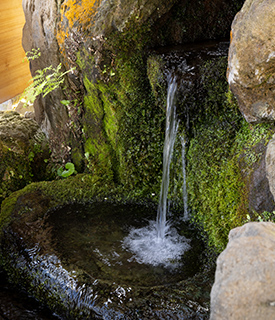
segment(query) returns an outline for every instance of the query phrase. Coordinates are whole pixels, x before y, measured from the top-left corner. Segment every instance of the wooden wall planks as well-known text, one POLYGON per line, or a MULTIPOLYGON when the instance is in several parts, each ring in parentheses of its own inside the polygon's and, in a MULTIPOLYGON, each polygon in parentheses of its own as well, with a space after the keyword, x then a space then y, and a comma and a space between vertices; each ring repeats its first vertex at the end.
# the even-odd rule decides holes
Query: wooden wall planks
POLYGON ((25 56, 25 53, 22 46, 22 29, 25 22, 25 18, 22 6, 22 0, 0 0, 0 103, 12 98, 21 93, 22 93, 27 86, 31 77, 29 69, 29 65, 27 61, 23 62, 22 61, 25 56))

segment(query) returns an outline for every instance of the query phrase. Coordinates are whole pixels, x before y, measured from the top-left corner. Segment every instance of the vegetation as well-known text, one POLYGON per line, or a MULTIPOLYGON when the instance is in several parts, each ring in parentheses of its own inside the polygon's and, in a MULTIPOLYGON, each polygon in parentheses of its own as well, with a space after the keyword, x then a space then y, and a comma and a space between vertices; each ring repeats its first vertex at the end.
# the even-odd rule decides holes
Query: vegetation
MULTIPOLYGON (((62 71, 62 64, 60 63, 57 67, 49 66, 41 70, 37 70, 35 75, 32 79, 31 83, 24 91, 23 95, 26 100, 25 105, 29 104, 27 103, 33 104, 34 102, 40 94, 44 97, 54 90, 58 88, 63 84, 65 79, 64 76, 74 70, 72 69, 66 71, 62 71)), ((39 49, 32 49, 32 51, 26 53, 26 58, 27 56, 28 61, 36 59, 41 55, 39 49)))
POLYGON ((58 176, 63 177, 61 178, 66 178, 72 175, 73 174, 77 174, 77 170, 76 172, 75 167, 73 163, 69 162, 65 164, 65 171, 63 167, 60 167, 57 171, 58 176))
POLYGON ((228 240, 228 234, 231 229, 241 225, 246 222, 249 213, 247 187, 244 177, 250 175, 263 155, 263 150, 259 152, 256 147, 261 143, 266 144, 272 135, 272 126, 264 124, 251 125, 246 122, 240 114, 236 103, 230 91, 228 91, 225 76, 226 60, 222 58, 217 61, 211 61, 205 64, 202 69, 202 76, 204 89, 201 93, 203 107, 196 113, 193 127, 191 131, 188 154, 188 186, 190 206, 192 210, 193 220, 204 228, 209 238, 209 243, 220 251, 224 249, 228 240))
POLYGON ((117 182, 130 190, 134 190, 138 193, 148 194, 155 185, 159 185, 162 155, 164 111, 156 105, 147 76, 147 59, 144 52, 148 36, 148 26, 137 27, 135 20, 129 21, 123 32, 114 32, 111 38, 106 39, 105 47, 107 59, 98 66, 85 49, 79 51, 77 57, 78 66, 83 70, 83 80, 86 91, 84 99, 84 115, 83 120, 84 148, 87 171, 112 177, 117 182), (92 78, 90 71, 96 67, 101 76, 95 82, 92 78))

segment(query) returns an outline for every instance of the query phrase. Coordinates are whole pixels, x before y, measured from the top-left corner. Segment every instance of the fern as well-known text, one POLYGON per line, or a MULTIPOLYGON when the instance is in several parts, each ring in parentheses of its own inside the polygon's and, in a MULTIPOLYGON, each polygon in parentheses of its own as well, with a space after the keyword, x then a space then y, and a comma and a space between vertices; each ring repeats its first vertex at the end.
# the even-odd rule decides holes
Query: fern
MULTIPOLYGON (((65 79, 64 76, 68 73, 72 72, 76 68, 72 68, 64 72, 62 70, 62 64, 60 63, 56 68, 51 65, 41 70, 40 69, 36 71, 36 75, 33 77, 32 82, 25 90, 23 94, 26 100, 24 107, 29 103, 33 104, 37 97, 41 95, 44 97, 51 92, 58 88, 63 84, 65 79)), ((32 52, 26 52, 26 56, 29 61, 34 59, 39 58, 40 54, 39 49, 35 50, 35 52, 33 48, 32 52)))

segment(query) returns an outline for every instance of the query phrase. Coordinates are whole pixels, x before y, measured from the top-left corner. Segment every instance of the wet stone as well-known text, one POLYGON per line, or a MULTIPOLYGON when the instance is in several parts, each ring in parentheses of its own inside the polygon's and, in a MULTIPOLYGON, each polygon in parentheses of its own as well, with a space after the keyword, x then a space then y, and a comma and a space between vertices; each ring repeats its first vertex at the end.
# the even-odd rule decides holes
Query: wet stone
POLYGON ((187 226, 182 222, 174 222, 174 226, 190 240, 191 249, 186 251, 182 258, 181 264, 177 263, 175 268, 160 265, 154 266, 138 263, 132 253, 123 248, 123 239, 128 235, 131 228, 138 228, 148 225, 149 221, 155 219, 156 211, 154 207, 129 204, 112 204, 105 202, 84 205, 76 204, 66 206, 47 212, 37 214, 33 212, 17 219, 5 229, 5 236, 2 240, 2 256, 5 261, 5 267, 9 273, 11 281, 19 283, 32 295, 41 302, 49 306, 52 311, 66 319, 124 319, 160 319, 173 317, 173 319, 207 319, 208 315, 209 297, 211 282, 211 275, 200 272, 203 261, 203 245, 201 240, 197 239, 195 231, 187 226))

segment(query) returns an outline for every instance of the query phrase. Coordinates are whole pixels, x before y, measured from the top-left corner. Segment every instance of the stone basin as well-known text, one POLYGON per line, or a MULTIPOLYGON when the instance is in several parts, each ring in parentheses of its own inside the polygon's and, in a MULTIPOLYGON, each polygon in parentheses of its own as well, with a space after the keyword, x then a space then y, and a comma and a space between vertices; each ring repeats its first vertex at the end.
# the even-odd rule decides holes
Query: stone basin
POLYGON ((192 249, 186 251, 179 266, 173 269, 160 266, 141 265, 133 259, 133 254, 122 248, 121 244, 131 227, 140 227, 156 216, 156 209, 153 202, 134 203, 114 197, 115 189, 113 195, 96 195, 96 188, 90 188, 89 202, 80 191, 86 189, 87 184, 80 184, 85 180, 95 185, 94 178, 83 175, 60 181, 39 183, 33 184, 14 194, 3 204, 0 222, 2 226, 1 245, 1 264, 9 276, 10 281, 25 289, 29 293, 63 319, 207 319, 209 315, 209 295, 213 278, 213 272, 202 268, 205 263, 205 253, 203 249, 203 243, 195 229, 181 222, 175 222, 175 227, 188 238, 192 238, 191 243, 192 249), (61 187, 68 200, 61 200, 59 192, 61 187), (68 185, 74 185, 76 191, 72 194, 68 185), (67 184, 67 191, 63 188, 67 184))

